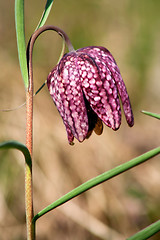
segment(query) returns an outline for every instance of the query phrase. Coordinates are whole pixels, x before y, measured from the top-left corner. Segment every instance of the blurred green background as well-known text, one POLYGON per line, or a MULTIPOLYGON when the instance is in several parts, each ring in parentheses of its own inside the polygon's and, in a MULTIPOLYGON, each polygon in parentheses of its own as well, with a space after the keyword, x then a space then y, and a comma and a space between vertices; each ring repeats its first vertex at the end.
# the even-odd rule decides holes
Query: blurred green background
MULTIPOLYGON (((46 87, 34 98, 34 161, 33 166, 34 188, 34 208, 36 213, 44 207, 83 182, 99 174, 133 158, 159 145, 160 128, 158 120, 143 115, 140 111, 145 110, 159 113, 160 93, 160 1, 156 0, 111 0, 83 0, 79 1, 71 0, 55 0, 47 23, 59 26, 68 34, 75 48, 93 45, 100 45, 109 49, 115 58, 119 66, 130 96, 136 124, 133 128, 129 128, 123 115, 122 127, 116 132, 104 126, 103 135, 97 137, 94 133, 90 139, 81 144, 76 141, 73 147, 68 144, 64 125, 46 87)), ((158 156, 146 163, 131 170, 87 192, 46 215, 37 221, 37 240, 79 240, 83 239, 87 240, 120 240, 126 238, 160 218, 160 162, 158 156)), ((0 152, 0 240, 19 240, 26 239, 24 200, 24 160, 22 154, 14 150, 0 152)), ((0 0, 0 109, 16 107, 25 101, 25 92, 18 62, 16 43, 14 19, 14 1, 4 1, 0 0)), ((62 43, 60 37, 51 31, 43 34, 36 43, 33 56, 34 70, 34 85, 36 90, 41 86, 48 74, 55 65, 60 54, 62 43)), ((6 113, 0 111, 0 141, 15 139, 25 143, 25 106, 21 109, 6 113)), ((25 2, 26 16, 26 39, 28 40, 37 25, 45 5, 45 1, 29 0, 25 2)), ((150 239, 160 240, 160 233, 150 239)))

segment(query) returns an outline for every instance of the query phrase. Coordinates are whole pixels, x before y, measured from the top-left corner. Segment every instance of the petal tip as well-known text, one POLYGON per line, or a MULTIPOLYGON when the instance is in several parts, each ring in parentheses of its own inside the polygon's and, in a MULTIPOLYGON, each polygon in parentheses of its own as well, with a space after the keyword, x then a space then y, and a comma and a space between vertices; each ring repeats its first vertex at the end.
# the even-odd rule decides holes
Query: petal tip
POLYGON ((134 123, 134 118, 132 114, 132 117, 130 121, 128 121, 128 125, 131 127, 133 127, 134 123))
POLYGON ((68 143, 71 145, 72 147, 75 143, 73 141, 68 143))

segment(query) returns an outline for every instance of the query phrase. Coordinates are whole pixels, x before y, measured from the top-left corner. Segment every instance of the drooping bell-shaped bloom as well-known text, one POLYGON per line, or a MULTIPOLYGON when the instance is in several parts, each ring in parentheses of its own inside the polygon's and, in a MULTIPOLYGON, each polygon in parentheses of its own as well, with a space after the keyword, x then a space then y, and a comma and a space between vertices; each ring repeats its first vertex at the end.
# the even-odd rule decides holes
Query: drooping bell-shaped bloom
POLYGON ((47 81, 48 88, 51 96, 62 118, 66 128, 69 143, 72 144, 75 137, 80 142, 89 137, 93 130, 99 135, 103 132, 103 123, 114 130, 116 130, 120 127, 121 121, 121 116, 120 97, 128 126, 133 126, 134 122, 132 111, 128 94, 119 69, 111 53, 104 47, 91 46, 72 51, 66 54, 65 54, 56 67, 52 70, 48 76, 47 81))

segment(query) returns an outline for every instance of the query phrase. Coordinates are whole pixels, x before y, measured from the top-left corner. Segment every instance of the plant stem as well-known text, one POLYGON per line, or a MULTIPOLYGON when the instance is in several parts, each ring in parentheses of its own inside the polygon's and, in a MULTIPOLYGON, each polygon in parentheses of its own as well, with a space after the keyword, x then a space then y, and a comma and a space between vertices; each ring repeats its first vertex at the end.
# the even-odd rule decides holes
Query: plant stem
MULTIPOLYGON (((31 37, 28 44, 27 49, 27 58, 28 70, 29 82, 28 87, 26 90, 26 114, 27 118, 26 123, 26 145, 30 153, 30 154, 32 158, 32 144, 33 146, 32 140, 33 136, 32 135, 33 115, 33 73, 32 60, 33 48, 35 41, 40 34, 45 31, 50 30, 56 31, 65 41, 70 51, 74 51, 73 47, 68 37, 65 32, 57 27, 49 25, 50 26, 44 26, 35 31, 31 37)), ((32 224, 33 214, 33 204, 32 183, 32 167, 29 167, 26 163, 25 170, 25 195, 26 211, 27 231, 27 240, 34 240, 35 238, 35 224, 32 224)))
MULTIPOLYGON (((25 195, 26 213, 27 232, 27 240, 34 240, 34 234, 32 230, 32 226, 33 210, 33 202, 32 183, 32 167, 29 167, 28 164, 25 164, 25 195)), ((30 154, 32 158, 32 131, 33 113, 33 84, 26 92, 26 134, 26 145, 30 153, 30 154)))
POLYGON ((67 46, 70 52, 71 51, 75 51, 68 36, 67 35, 63 30, 55 26, 51 25, 46 25, 41 27, 33 33, 29 41, 27 48, 27 61, 29 72, 29 86, 31 83, 32 80, 33 82, 32 63, 32 55, 34 43, 36 39, 37 39, 39 35, 46 31, 51 30, 56 32, 64 39, 67 46))
MULTIPOLYGON (((31 51, 28 52, 28 57, 27 61, 28 65, 29 85, 27 90, 26 91, 26 145, 30 153, 30 154, 32 158, 33 140, 33 135, 32 131, 33 125, 33 79, 32 60, 32 56, 33 46, 31 50, 31 51)), ((25 167, 25 195, 26 211, 27 231, 27 240, 34 240, 35 238, 35 234, 32 227, 33 211, 33 197, 32 178, 32 168, 29 168, 27 164, 25 167)), ((31 46, 30 45, 30 44, 28 46, 30 51, 31 46)))

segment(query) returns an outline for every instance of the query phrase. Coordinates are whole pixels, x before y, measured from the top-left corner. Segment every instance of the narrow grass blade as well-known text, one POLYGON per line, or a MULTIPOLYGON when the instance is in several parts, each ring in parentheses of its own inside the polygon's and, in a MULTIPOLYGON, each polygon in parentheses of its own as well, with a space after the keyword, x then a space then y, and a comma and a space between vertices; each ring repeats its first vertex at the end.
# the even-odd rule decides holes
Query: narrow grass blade
POLYGON ((45 208, 36 215, 35 216, 33 219, 33 224, 34 224, 36 220, 48 212, 52 210, 70 200, 84 192, 104 182, 136 166, 159 154, 160 154, 160 147, 158 147, 146 153, 133 159, 125 163, 118 166, 113 169, 106 172, 86 182, 79 186, 60 198, 45 208))
POLYGON ((160 114, 158 114, 146 111, 142 110, 142 114, 143 113, 147 115, 155 118, 160 119, 160 114))
POLYGON ((25 88, 28 88, 28 74, 27 65, 26 52, 25 35, 24 18, 24 0, 15 0, 15 18, 16 32, 17 42, 18 54, 19 60, 22 76, 24 82, 25 88))
POLYGON ((48 17, 53 4, 53 0, 47 0, 45 7, 45 10, 43 12, 40 20, 37 27, 36 26, 36 30, 43 26, 45 23, 48 17))
POLYGON ((155 234, 160 231, 160 220, 150 225, 144 229, 132 236, 127 239, 128 240, 145 240, 149 238, 155 234))
POLYGON ((25 158, 25 160, 30 169, 31 169, 32 165, 31 156, 27 147, 23 144, 19 142, 15 141, 6 141, 8 142, 4 142, 0 143, 0 149, 15 149, 20 150, 23 154, 25 158))

